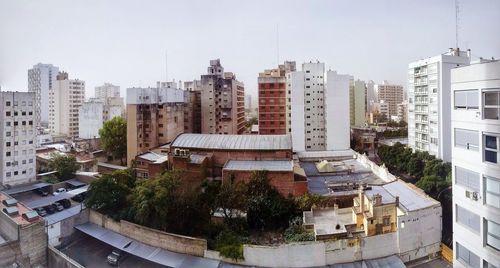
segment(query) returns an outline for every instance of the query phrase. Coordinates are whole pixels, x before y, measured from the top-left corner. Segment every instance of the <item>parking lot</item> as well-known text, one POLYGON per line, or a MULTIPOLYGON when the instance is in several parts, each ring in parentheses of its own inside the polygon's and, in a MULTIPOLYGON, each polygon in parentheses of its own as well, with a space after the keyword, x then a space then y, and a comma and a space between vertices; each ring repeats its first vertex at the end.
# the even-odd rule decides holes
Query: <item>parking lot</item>
MULTIPOLYGON (((106 257, 113 251, 113 247, 89 236, 81 233, 73 242, 66 246, 58 249, 85 267, 94 267, 98 268, 103 267, 112 267, 107 262, 106 257)), ((118 267, 126 267, 149 268, 166 267, 132 255, 125 255, 118 267)))

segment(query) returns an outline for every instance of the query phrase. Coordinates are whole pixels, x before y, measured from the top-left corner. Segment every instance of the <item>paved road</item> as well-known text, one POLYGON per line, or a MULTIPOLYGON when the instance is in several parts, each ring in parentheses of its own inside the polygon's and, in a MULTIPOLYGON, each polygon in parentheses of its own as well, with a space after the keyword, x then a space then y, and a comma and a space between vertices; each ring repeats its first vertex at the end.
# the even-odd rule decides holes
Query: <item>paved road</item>
MULTIPOLYGON (((109 268, 113 267, 107 263, 106 258, 114 248, 89 236, 82 234, 79 238, 67 246, 60 249, 61 251, 85 267, 100 268, 109 268)), ((126 255, 125 257, 118 267, 143 268, 152 268, 167 267, 143 259, 132 255, 126 255)))

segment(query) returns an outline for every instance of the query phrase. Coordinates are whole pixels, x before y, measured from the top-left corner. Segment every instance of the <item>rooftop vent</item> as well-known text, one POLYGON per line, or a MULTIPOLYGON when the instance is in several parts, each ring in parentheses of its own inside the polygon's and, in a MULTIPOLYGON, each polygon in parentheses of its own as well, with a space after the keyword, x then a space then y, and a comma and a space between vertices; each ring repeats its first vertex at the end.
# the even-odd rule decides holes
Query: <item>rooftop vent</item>
POLYGON ((30 222, 32 222, 38 220, 39 216, 37 212, 33 211, 28 211, 30 212, 27 212, 23 214, 23 218, 30 222))
POLYGON ((13 198, 8 198, 10 199, 3 200, 3 204, 8 207, 16 206, 17 204, 17 200, 13 198))
POLYGON ((18 211, 17 207, 6 207, 8 208, 3 208, 3 213, 4 211, 7 215, 12 216, 18 215, 19 211, 18 211))

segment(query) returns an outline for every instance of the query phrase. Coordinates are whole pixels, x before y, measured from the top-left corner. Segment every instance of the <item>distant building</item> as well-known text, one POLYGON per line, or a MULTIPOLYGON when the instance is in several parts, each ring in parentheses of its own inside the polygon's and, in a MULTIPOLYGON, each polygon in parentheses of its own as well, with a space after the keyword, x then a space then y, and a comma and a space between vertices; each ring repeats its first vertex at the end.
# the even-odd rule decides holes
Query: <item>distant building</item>
POLYGON ((124 101, 122 97, 120 97, 120 86, 116 86, 110 83, 106 83, 101 86, 95 87, 95 98, 103 102, 104 121, 110 120, 114 117, 119 117, 124 115, 124 101))
MULTIPOLYGON (((313 151, 336 150, 344 150, 349 149, 349 114, 350 110, 349 105, 349 75, 341 75, 334 71, 325 71, 324 63, 313 63, 311 62, 302 64, 302 71, 291 72, 287 76, 288 91, 290 92, 290 131, 292 135, 293 147, 294 151, 313 151)), ((259 123, 259 128, 263 127, 259 123)))
POLYGON ((86 139, 99 138, 99 130, 103 127, 104 117, 104 104, 101 100, 97 99, 93 99, 83 103, 79 110, 79 138, 86 139))
POLYGON ((157 88, 127 88, 127 162, 130 166, 132 161, 139 154, 145 153, 151 149, 163 144, 171 142, 177 135, 184 132, 184 91, 177 88, 176 83, 170 82, 166 83, 158 83, 157 88))
POLYGON ((403 121, 408 122, 408 103, 407 101, 403 101, 403 102, 397 105, 397 116, 399 120, 399 121, 403 121))
POLYGON ((45 64, 39 63, 33 66, 34 67, 28 70, 28 92, 34 92, 36 95, 35 103, 36 111, 35 121, 37 124, 37 128, 43 125, 46 127, 49 121, 49 93, 54 89, 59 71, 59 68, 50 64, 45 64))
POLYGON ((117 86, 110 83, 104 83, 104 85, 95 87, 95 98, 98 98, 103 100, 109 98, 115 98, 120 97, 120 86, 117 86))
POLYGON ((284 61, 285 63, 277 67, 279 68, 266 70, 259 74, 258 81, 258 110, 259 134, 261 135, 278 134, 287 134, 287 92, 286 73, 296 71, 295 62, 284 61))
POLYGON ((415 150, 426 151, 435 156, 445 161, 451 161, 451 116, 450 105, 451 107, 450 82, 450 70, 459 66, 469 65, 471 59, 470 50, 466 51, 461 51, 458 49, 451 49, 446 53, 437 56, 416 61, 409 64, 408 76, 408 130, 409 146, 415 150))
POLYGON ((211 60, 208 69, 207 74, 201 76, 201 132, 209 134, 242 134, 245 130, 245 120, 244 101, 245 95, 243 83, 238 81, 233 73, 225 72, 221 64, 219 59, 215 60, 211 60))
POLYGON ((375 84, 375 90, 377 94, 378 103, 379 102, 383 101, 388 104, 388 119, 392 116, 397 116, 397 105, 404 101, 404 97, 403 86, 399 85, 389 84, 386 80, 381 84, 375 84))
POLYGON ((13 185, 36 181, 35 151, 36 145, 36 113, 36 93, 32 92, 0 92, 0 185, 13 185))
POLYGON ((60 135, 64 135, 71 138, 77 138, 79 134, 79 114, 78 116, 79 109, 84 101, 85 95, 85 82, 77 79, 69 79, 67 72, 61 72, 57 75, 57 79, 54 88, 50 91, 49 100, 49 129, 51 134, 60 135))
POLYGON ((369 114, 372 112, 374 112, 374 106, 373 108, 374 103, 378 102, 378 98, 377 94, 375 90, 375 85, 373 81, 371 80, 366 83, 366 113, 369 114))
POLYGON ((245 109, 252 111, 252 95, 248 94, 246 94, 245 97, 245 109))
POLYGON ((500 61, 481 61, 477 63, 472 63, 468 66, 451 69, 451 110, 451 134, 450 139, 446 140, 451 146, 453 185, 453 239, 454 267, 499 267, 500 263, 500 130, 500 61))
POLYGON ((350 107, 350 126, 364 126, 366 122, 366 86, 365 82, 358 79, 359 80, 351 80, 350 83, 349 95, 350 107))
POLYGON ((201 80, 185 81, 184 84, 184 133, 201 133, 201 80))

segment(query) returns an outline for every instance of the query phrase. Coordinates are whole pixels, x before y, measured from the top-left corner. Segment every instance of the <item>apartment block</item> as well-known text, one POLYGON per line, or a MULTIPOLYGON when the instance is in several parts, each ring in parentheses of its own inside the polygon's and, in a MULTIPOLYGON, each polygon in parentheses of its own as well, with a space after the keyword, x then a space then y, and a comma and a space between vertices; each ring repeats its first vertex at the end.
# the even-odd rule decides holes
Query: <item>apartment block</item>
POLYGON ((349 95, 350 107, 350 126, 364 126, 366 122, 366 82, 359 80, 351 80, 350 83, 349 95))
POLYGON ((259 133, 260 135, 281 134, 287 134, 287 99, 286 78, 286 74, 296 70, 296 63, 287 61, 283 64, 278 66, 278 68, 266 70, 258 75, 258 98, 259 106, 258 111, 259 133))
POLYGON ((375 90, 375 83, 371 80, 366 83, 366 113, 369 114, 373 112, 374 112, 374 106, 373 108, 374 103, 378 102, 378 97, 375 90))
POLYGON ((151 149, 170 142, 179 134, 184 132, 184 91, 178 88, 176 83, 171 82, 167 83, 158 83, 157 88, 127 88, 127 162, 130 166, 132 161, 139 154, 145 153, 151 149))
POLYGON ((92 100, 83 103, 79 110, 79 138, 86 139, 91 139, 99 137, 99 130, 103 127, 104 117, 104 103, 99 99, 90 99, 92 100))
POLYGON ((0 92, 0 185, 13 185, 27 183, 36 180, 35 154, 36 142, 36 92, 0 92))
POLYGON ((344 150, 349 149, 349 114, 350 110, 349 105, 349 82, 351 78, 349 75, 341 75, 334 71, 325 71, 324 63, 315 62, 311 62, 302 64, 302 70, 289 73, 287 76, 287 87, 290 93, 290 130, 292 137, 293 149, 298 152, 305 151, 344 150))
POLYGON ((403 121, 408 122, 408 103, 407 101, 403 101, 403 102, 397 105, 397 116, 399 121, 403 121))
POLYGON ((397 105, 404 101, 404 95, 403 86, 399 85, 391 84, 387 81, 385 81, 381 84, 375 85, 375 91, 377 92, 377 96, 378 102, 383 101, 388 104, 389 110, 389 114, 388 119, 392 116, 397 116, 397 105))
POLYGON ((185 81, 184 84, 184 133, 201 133, 201 80, 185 81))
POLYGON ((72 138, 77 138, 79 135, 79 122, 78 124, 79 116, 79 109, 84 101, 85 95, 85 82, 78 79, 69 79, 68 73, 64 72, 61 72, 57 75, 57 79, 54 87, 49 93, 49 129, 52 135, 63 135, 72 138))
POLYGON ((201 76, 201 132, 208 134, 243 134, 245 130, 245 121, 244 100, 245 96, 243 83, 238 81, 233 73, 224 71, 219 59, 210 61, 207 74, 201 76))
POLYGON ((500 61, 482 61, 451 70, 451 110, 451 121, 452 134, 449 142, 452 147, 453 203, 453 213, 454 267, 500 267, 500 99, 500 61))
POLYGON ((95 97, 101 99, 112 98, 116 97, 120 97, 120 86, 117 86, 110 83, 104 83, 104 85, 95 87, 95 97))
POLYGON ((95 87, 95 98, 100 100, 103 102, 104 106, 103 105, 104 121, 112 119, 113 117, 122 116, 124 115, 124 101, 120 94, 120 86, 117 86, 110 83, 104 83, 104 85, 95 87))
POLYGON ((46 64, 38 63, 28 70, 28 92, 33 92, 36 94, 35 107, 35 120, 37 123, 37 127, 40 127, 42 125, 47 126, 49 119, 49 93, 55 85, 59 71, 59 68, 50 64, 46 64))
POLYGON ((420 60, 409 64, 408 77, 408 145, 415 150, 426 151, 430 154, 449 162, 451 159, 451 120, 450 70, 454 68, 470 64, 470 50, 466 51, 461 51, 457 48, 437 56, 420 60))

